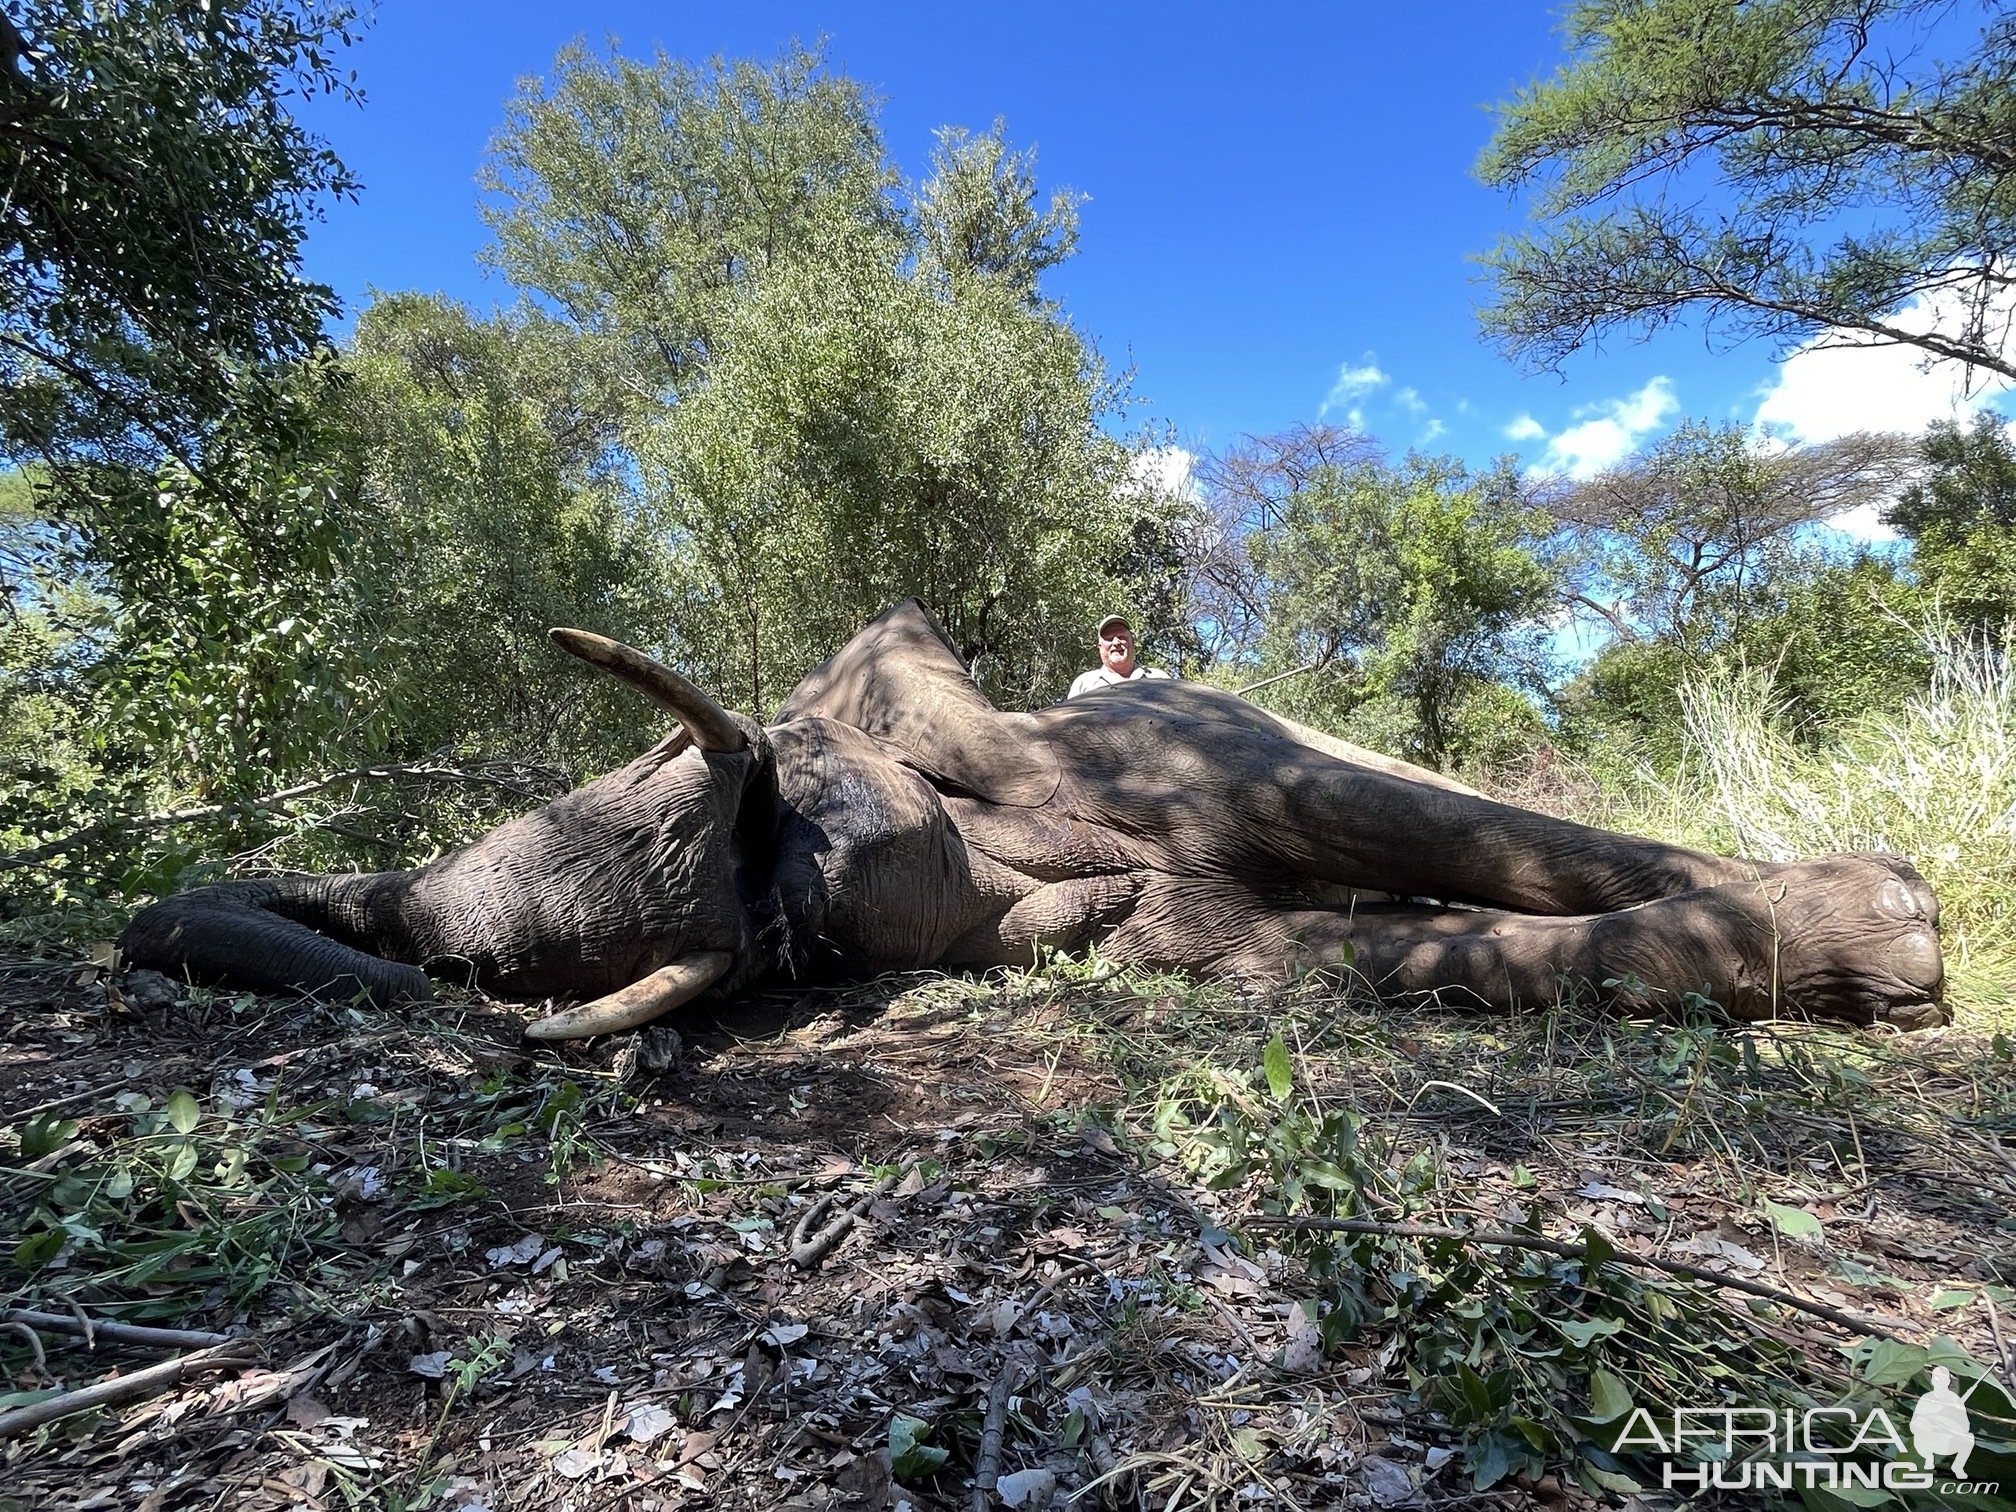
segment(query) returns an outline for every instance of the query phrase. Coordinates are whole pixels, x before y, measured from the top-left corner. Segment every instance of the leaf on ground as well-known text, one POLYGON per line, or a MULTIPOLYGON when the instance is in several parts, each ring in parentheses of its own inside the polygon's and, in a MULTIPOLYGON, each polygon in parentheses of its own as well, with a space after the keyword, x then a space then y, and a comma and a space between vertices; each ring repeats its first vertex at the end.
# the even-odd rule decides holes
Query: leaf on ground
POLYGON ((676 1425, 676 1417, 661 1405, 647 1403, 628 1407, 623 1431, 628 1438, 641 1444, 649 1444, 663 1435, 676 1425))
POLYGON ((1263 1051, 1263 1066, 1270 1091, 1277 1101, 1285 1102, 1292 1091, 1293 1084, 1292 1063, 1282 1035, 1277 1029, 1263 1051))
POLYGON ((502 1268, 513 1265, 528 1264, 538 1259, 546 1245, 545 1238, 536 1234, 526 1234, 510 1245, 493 1247, 485 1251, 485 1259, 494 1268, 502 1268))
POLYGON ((949 1450, 924 1443, 931 1433, 931 1425, 923 1420, 906 1414, 898 1413, 891 1420, 889 1432, 889 1452, 891 1469, 898 1480, 908 1480, 931 1473, 943 1465, 949 1456, 949 1450))
POLYGON ((1293 1374, 1312 1374, 1323 1369, 1325 1362, 1321 1331, 1316 1317, 1317 1305, 1312 1301, 1298 1302, 1291 1310, 1287 1342, 1282 1353, 1282 1369, 1293 1374))
POLYGON ((1028 1506, 1039 1508, 1047 1507, 1055 1494, 1056 1476, 1052 1471, 1040 1468, 1032 1468, 999 1477, 996 1483, 996 1494, 1004 1506, 1014 1509, 1028 1506))
POLYGON ((1785 1236, 1797 1239, 1818 1239, 1824 1237, 1824 1229, 1819 1219, 1803 1209, 1767 1200, 1765 1206, 1772 1223, 1785 1236))

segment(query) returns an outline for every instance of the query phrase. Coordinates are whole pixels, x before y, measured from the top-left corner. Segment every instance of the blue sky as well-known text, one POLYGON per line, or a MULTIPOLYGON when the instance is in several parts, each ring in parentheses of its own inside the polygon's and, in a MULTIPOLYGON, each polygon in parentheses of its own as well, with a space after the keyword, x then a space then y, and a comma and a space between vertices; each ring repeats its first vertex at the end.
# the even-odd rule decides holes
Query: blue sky
POLYGON ((881 96, 884 137, 903 172, 920 173, 940 124, 983 128, 1000 115, 1014 145, 1037 150, 1041 183, 1083 193, 1081 251, 1047 286, 1114 367, 1133 368, 1137 421, 1166 423, 1193 452, 1319 418, 1359 424, 1397 452, 1416 445, 1481 462, 1510 450, 1554 470, 1585 473, 1686 418, 1772 422, 1789 439, 1819 439, 1857 426, 1918 425, 1953 407, 1954 374, 1923 373, 1899 351, 1806 353, 1779 364, 1761 343, 1713 351, 1689 329, 1576 357, 1562 377, 1525 373, 1480 341, 1474 311, 1486 295, 1472 257, 1521 224, 1522 211, 1468 173, 1491 131, 1490 106, 1562 61, 1553 7, 1507 0, 1261 6, 1239 15, 1220 5, 1090 3, 968 7, 884 4, 532 5, 389 0, 348 58, 367 96, 364 107, 317 101, 303 114, 365 183, 357 203, 334 205, 307 245, 307 271, 355 307, 371 289, 441 291, 483 308, 510 301, 510 290, 478 269, 477 168, 519 76, 546 74, 559 47, 578 35, 639 55, 772 57, 791 39, 826 39, 831 63, 881 96))

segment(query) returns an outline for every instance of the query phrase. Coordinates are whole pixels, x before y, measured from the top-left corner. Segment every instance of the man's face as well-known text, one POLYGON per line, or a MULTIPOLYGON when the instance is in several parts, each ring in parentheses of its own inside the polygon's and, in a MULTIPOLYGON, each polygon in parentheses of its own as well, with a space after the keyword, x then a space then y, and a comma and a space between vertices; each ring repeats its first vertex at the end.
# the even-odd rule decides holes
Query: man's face
POLYGON ((1130 675, 1134 667, 1135 649, 1134 637, 1127 627, 1115 624, 1099 636, 1099 644, 1102 666, 1122 676, 1130 675))

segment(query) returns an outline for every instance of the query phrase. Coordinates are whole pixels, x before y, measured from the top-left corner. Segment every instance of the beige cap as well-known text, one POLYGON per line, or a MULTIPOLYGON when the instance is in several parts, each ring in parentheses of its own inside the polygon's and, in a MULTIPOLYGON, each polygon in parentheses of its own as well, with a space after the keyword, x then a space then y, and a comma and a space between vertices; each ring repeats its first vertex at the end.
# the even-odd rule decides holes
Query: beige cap
POLYGON ((1103 637, 1107 634, 1108 627, 1117 624, 1125 627, 1132 633, 1132 627, 1126 615, 1118 613, 1108 615, 1098 622, 1096 629, 1097 634, 1103 637))

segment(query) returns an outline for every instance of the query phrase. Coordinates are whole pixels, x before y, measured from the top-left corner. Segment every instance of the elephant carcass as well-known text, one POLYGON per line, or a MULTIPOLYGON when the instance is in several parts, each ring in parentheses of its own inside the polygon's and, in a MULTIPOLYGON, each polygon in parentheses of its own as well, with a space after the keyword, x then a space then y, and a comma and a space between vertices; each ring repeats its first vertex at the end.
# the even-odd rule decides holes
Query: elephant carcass
POLYGON ((724 995, 763 981, 844 979, 895 969, 1028 963, 1039 949, 1099 947, 1114 962, 1277 980, 1324 971, 1383 994, 1502 1009, 1594 986, 1643 1007, 1699 992, 1742 1018, 1797 1017, 1917 1027, 1945 1021, 1935 898, 1909 863, 1889 855, 1845 855, 1785 864, 1734 860, 1578 825, 1489 800, 1450 781, 1287 723, 1226 692, 1177 681, 1134 681, 1028 715, 998 711, 980 693, 932 615, 913 599, 891 609, 805 678, 767 728, 723 710, 675 673, 628 647, 574 630, 554 632, 562 647, 634 685, 680 720, 681 730, 630 764, 415 871, 232 882, 177 895, 137 914, 120 941, 133 963, 269 989, 363 993, 381 1005, 429 997, 429 970, 506 995, 588 999, 529 1029, 536 1038, 579 1038, 639 1024, 699 994, 724 995))

